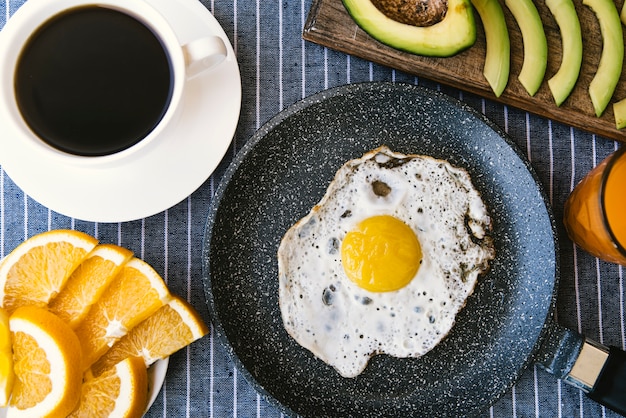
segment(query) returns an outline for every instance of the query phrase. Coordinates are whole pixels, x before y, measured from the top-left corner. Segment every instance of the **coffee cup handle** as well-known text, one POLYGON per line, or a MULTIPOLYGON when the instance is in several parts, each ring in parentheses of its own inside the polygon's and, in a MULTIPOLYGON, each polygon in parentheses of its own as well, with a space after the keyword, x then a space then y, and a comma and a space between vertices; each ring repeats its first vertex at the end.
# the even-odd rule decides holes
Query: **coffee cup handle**
POLYGON ((182 46, 185 58, 187 70, 187 78, 192 78, 216 66, 224 60, 227 55, 227 49, 222 39, 217 36, 210 36, 192 41, 182 46))

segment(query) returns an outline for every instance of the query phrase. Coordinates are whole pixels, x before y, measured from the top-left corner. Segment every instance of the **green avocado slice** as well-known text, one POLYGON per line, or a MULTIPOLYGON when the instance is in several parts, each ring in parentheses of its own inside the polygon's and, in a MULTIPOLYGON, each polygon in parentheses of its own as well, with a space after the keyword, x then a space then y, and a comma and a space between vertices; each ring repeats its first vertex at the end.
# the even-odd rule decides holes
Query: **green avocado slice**
POLYGON ((505 3, 513 15, 520 29, 523 40, 524 58, 521 70, 518 78, 522 85, 531 96, 535 95, 542 83, 544 78, 547 66, 547 51, 548 53, 547 41, 540 15, 532 0, 506 0, 505 3))
POLYGON ((510 70, 510 42, 503 10, 498 1, 499 0, 471 0, 482 21, 485 32, 486 42, 486 53, 483 73, 496 96, 499 97, 505 89, 508 82, 510 70))
POLYGON ((623 36, 620 18, 616 6, 612 0, 583 0, 583 4, 591 8, 596 15, 600 26, 603 43, 602 51, 597 71, 589 86, 589 94, 592 101, 596 116, 600 117, 606 108, 614 92, 618 82, 621 76, 624 56, 624 45, 623 36))
POLYGON ((355 22, 366 32, 375 39, 396 49, 419 55, 441 57, 452 56, 473 45, 476 37, 474 18, 469 0, 448 0, 448 7, 444 19, 430 26, 416 26, 400 22, 389 17, 375 6, 372 0, 343 0, 344 6, 355 22))
MULTIPOLYGON (((626 98, 616 103, 613 104, 614 117, 617 129, 621 129, 626 128, 626 98)), ((626 25, 626 1, 622 7, 620 15, 620 19, 623 24, 626 25)))
POLYGON ((548 84, 554 99, 557 106, 560 106, 567 99, 574 87, 578 79, 582 63, 583 53, 582 35, 581 31, 580 22, 572 0, 546 0, 546 4, 554 17, 560 29, 562 42, 562 59, 561 64, 557 72, 548 80, 548 84))
POLYGON ((617 130, 618 129, 622 129, 626 127, 626 99, 623 99, 618 102, 613 104, 614 117, 617 130))

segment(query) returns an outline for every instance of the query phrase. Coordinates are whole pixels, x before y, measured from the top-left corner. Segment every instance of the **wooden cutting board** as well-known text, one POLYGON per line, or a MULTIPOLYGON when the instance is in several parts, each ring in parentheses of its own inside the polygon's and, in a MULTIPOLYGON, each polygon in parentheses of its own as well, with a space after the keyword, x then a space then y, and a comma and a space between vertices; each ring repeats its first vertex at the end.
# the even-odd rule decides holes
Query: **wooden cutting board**
MULTIPOLYGON (((344 7, 341 0, 313 0, 303 32, 303 39, 346 53, 488 98, 608 138, 626 142, 626 129, 616 130, 615 125, 612 104, 626 97, 626 65, 610 104, 600 118, 596 117, 588 92, 588 87, 596 71, 602 49, 602 38, 599 25, 594 13, 579 0, 574 1, 581 25, 583 40, 583 63, 578 81, 571 95, 560 107, 556 106, 546 81, 555 74, 561 64, 562 46, 559 28, 543 0, 534 0, 543 22, 548 44, 548 64, 545 79, 536 95, 532 97, 527 93, 517 78, 523 62, 523 42, 520 31, 514 18, 501 0, 507 23, 511 45, 511 72, 507 87, 500 97, 496 98, 482 73, 486 48, 484 32, 480 18, 476 12, 477 36, 476 43, 469 49, 453 57, 447 58, 422 57, 396 50, 378 42, 357 26, 344 7)), ((623 1, 617 0, 616 5, 620 12, 623 1)))

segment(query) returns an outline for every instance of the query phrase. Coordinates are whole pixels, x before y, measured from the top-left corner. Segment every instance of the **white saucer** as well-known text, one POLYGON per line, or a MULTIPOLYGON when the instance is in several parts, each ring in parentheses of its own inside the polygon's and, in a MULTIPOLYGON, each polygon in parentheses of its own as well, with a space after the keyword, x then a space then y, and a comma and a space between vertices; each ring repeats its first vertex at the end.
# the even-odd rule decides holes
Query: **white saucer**
MULTIPOLYGON (((183 108, 176 126, 169 128, 157 147, 152 147, 141 157, 122 163, 114 168, 70 166, 55 161, 34 159, 26 147, 20 147, 18 141, 9 141, 13 132, 0 124, 0 164, 15 183, 31 197, 52 210, 71 217, 94 222, 123 222, 151 216, 179 203, 205 182, 220 162, 230 145, 238 122, 241 103, 241 83, 239 69, 234 52, 226 34, 211 13, 198 0, 147 0, 171 23, 182 45, 203 36, 214 34, 221 37, 229 50, 225 61, 213 70, 187 81, 188 85, 181 104, 183 108)), ((20 7, 29 7, 27 1, 20 7)))

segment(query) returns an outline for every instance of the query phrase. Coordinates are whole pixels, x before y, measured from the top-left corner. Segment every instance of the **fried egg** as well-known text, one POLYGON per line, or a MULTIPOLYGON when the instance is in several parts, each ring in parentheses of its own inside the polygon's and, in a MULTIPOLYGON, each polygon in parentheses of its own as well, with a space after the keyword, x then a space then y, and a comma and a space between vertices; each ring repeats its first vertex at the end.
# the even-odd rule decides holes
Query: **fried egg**
POLYGON ((385 354, 402 358, 422 356, 438 344, 450 331, 460 310, 473 290, 480 274, 487 270, 495 251, 490 237, 491 221, 486 207, 467 172, 444 161, 425 156, 399 154, 384 146, 367 153, 361 158, 349 161, 339 169, 320 202, 285 233, 278 248, 279 302, 283 324, 289 335, 318 358, 335 368, 342 377, 354 377, 362 373, 372 355, 385 354))

